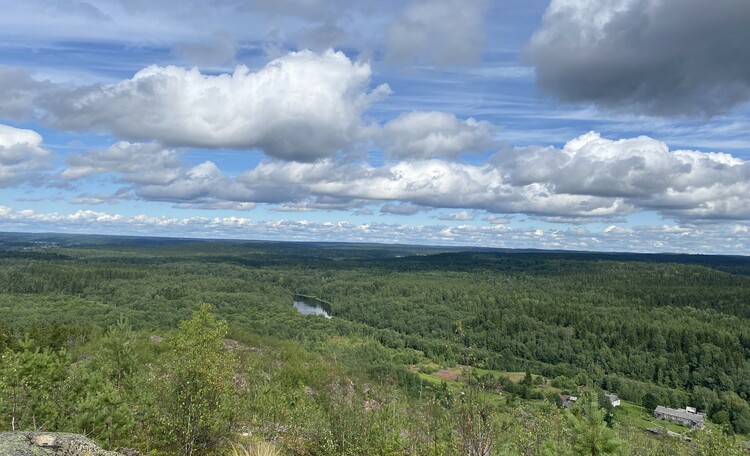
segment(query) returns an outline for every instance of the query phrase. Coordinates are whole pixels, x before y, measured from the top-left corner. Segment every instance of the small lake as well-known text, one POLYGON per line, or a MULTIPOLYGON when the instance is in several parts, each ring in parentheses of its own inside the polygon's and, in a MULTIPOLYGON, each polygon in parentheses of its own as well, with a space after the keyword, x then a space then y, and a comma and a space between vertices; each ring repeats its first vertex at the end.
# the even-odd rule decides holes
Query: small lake
POLYGON ((323 316, 327 318, 331 318, 330 309, 327 303, 319 302, 318 300, 295 295, 293 302, 293 307, 300 313, 304 315, 316 315, 323 316))

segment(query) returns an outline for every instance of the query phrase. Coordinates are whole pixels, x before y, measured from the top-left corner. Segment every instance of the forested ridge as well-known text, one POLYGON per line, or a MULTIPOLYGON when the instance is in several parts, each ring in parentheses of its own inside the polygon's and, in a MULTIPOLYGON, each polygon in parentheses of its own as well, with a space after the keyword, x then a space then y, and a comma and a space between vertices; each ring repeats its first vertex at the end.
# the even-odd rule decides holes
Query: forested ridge
MULTIPOLYGON (((553 402, 559 392, 609 391, 636 405, 695 406, 722 430, 712 437, 750 434, 750 259, 743 257, 469 250, 436 247, 186 240, 0 234, 0 351, 4 351, 0 427, 10 427, 8 391, 14 390, 7 368, 10 362, 49 365, 49 394, 68 394, 56 400, 75 410, 78 399, 100 389, 112 395, 110 404, 122 404, 123 424, 94 437, 114 447, 132 447, 155 454, 187 452, 186 441, 194 439, 214 451, 250 422, 261 427, 264 438, 278 441, 280 450, 301 454, 518 454, 495 438, 492 453, 462 453, 468 430, 461 430, 460 419, 490 406, 509 436, 518 441, 524 428, 510 418, 531 413, 525 424, 560 427, 556 453, 538 441, 536 454, 575 454, 575 426, 553 402), (181 435, 178 409, 166 413, 154 432, 145 430, 155 410, 175 406, 158 401, 182 393, 161 391, 137 372, 168 379, 186 375, 169 353, 186 349, 185 338, 199 337, 201 321, 215 330, 213 341, 206 339, 207 352, 222 359, 227 350, 210 344, 227 337, 239 344, 237 365, 217 377, 216 399, 244 381, 248 401, 215 416, 219 427, 203 430, 207 435, 181 435), (446 399, 457 385, 424 385, 424 366, 464 368, 462 386, 493 390, 492 399, 479 394, 473 403, 446 399), (406 451, 405 436, 386 432, 394 423, 378 415, 387 402, 395 409, 390 419, 434 424, 442 434, 410 439, 425 446, 406 451), (318 297, 331 305, 332 319, 301 316, 291 306, 297 294, 318 297), (521 383, 480 377, 481 372, 533 372, 525 391, 521 383), (339 418, 333 410, 356 401, 378 403, 378 411, 367 416, 356 406, 339 418), (345 443, 345 426, 362 426, 369 440, 345 443), (290 428, 309 429, 315 427, 316 437, 304 433, 290 437, 290 428), (125 340, 133 341, 127 360, 120 352, 125 340), (172 345, 148 342, 156 334, 172 345), (286 398, 269 405, 274 393, 286 398), (319 436, 330 431, 329 442, 319 436)), ((82 432, 88 422, 71 425, 76 414, 39 409, 24 423, 82 432)), ((678 443, 648 444, 648 437, 638 434, 644 448, 621 454, 657 454, 678 443)), ((631 430, 624 425, 619 428, 620 438, 631 430)))

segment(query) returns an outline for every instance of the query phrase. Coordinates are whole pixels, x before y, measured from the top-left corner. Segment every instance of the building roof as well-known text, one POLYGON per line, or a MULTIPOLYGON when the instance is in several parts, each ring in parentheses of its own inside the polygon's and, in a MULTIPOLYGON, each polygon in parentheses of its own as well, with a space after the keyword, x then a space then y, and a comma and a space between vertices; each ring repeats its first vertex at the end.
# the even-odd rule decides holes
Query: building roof
POLYGON ((701 413, 695 413, 689 412, 684 409, 674 409, 662 406, 657 406, 654 412, 660 414, 673 416, 682 419, 689 420, 697 422, 703 422, 704 420, 705 414, 701 413))

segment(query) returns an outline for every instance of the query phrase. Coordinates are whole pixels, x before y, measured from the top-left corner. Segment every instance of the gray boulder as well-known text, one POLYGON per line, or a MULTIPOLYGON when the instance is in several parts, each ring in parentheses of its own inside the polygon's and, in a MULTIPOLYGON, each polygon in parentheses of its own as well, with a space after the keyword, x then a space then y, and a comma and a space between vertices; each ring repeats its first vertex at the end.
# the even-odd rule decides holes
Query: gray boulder
POLYGON ((0 456, 123 456, 119 453, 103 450, 92 440, 77 434, 41 432, 0 432, 0 456))

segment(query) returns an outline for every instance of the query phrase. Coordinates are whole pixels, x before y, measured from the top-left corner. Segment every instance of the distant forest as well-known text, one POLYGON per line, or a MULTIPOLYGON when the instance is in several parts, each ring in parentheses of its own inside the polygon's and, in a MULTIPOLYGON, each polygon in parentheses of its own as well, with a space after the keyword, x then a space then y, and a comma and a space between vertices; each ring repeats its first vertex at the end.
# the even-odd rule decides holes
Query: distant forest
MULTIPOLYGON (((170 335, 196 316, 205 302, 217 320, 227 322, 226 336, 244 343, 292 344, 310 357, 340 355, 335 362, 373 382, 379 380, 418 401, 425 387, 411 366, 427 363, 499 372, 531 372, 562 389, 587 388, 612 392, 636 405, 694 406, 731 433, 750 435, 750 258, 728 256, 524 251, 406 246, 128 238, 63 235, 0 234, 0 353, 42 352, 71 366, 83 348, 126 333, 170 335), (332 319, 301 316, 291 305, 297 294, 316 297, 330 304, 332 319), (344 340, 347 350, 337 349, 344 340)), ((111 430, 113 446, 148 446, 146 441, 129 440, 111 430)), ((0 428, 7 430, 9 402, 0 400, 0 428)), ((64 411, 50 421, 64 422, 64 411)), ((0 388, 12 389, 7 378, 0 388)), ((128 435, 135 435, 133 422, 128 435)))

